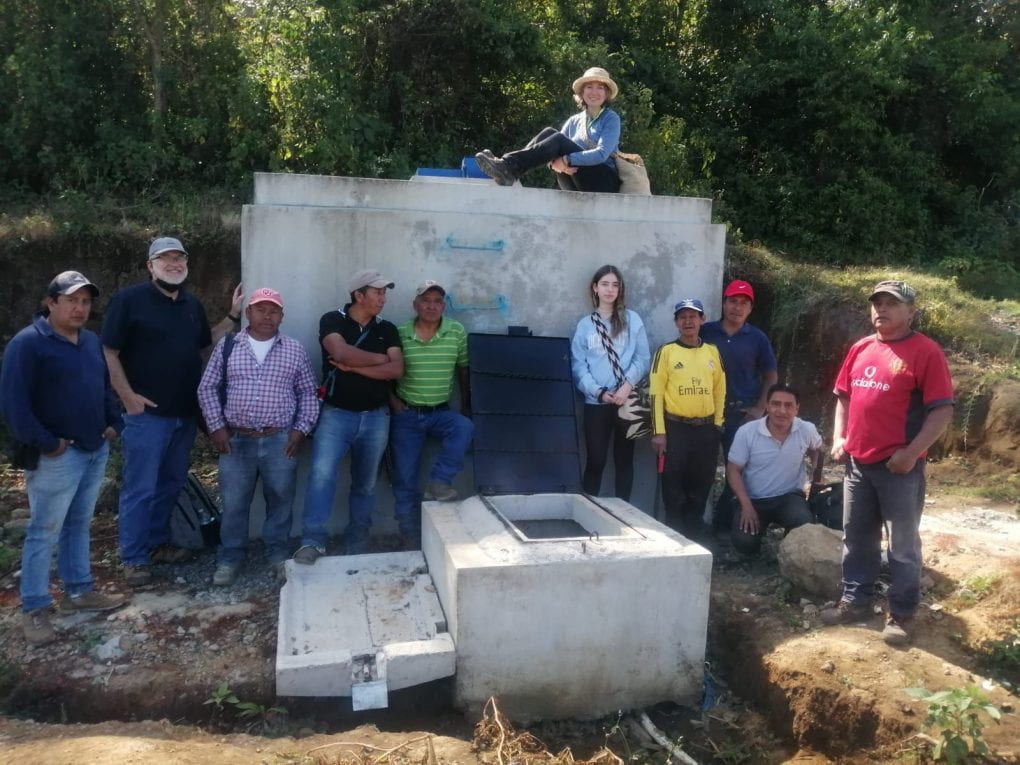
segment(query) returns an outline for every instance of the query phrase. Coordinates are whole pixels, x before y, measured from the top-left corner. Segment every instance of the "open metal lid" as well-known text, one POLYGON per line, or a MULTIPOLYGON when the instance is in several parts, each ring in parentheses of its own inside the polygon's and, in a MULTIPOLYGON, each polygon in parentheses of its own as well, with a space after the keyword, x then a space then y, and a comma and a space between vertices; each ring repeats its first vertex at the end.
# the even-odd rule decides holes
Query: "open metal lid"
POLYGON ((471 333, 469 339, 471 404, 475 427, 474 446, 474 474, 478 494, 581 493, 581 469, 575 417, 575 401, 570 358, 570 341, 566 338, 471 333))

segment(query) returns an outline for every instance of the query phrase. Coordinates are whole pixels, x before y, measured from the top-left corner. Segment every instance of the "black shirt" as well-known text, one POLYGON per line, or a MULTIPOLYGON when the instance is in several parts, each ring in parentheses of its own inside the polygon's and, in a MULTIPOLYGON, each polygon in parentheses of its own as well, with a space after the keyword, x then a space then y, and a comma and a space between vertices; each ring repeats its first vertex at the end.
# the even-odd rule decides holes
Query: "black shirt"
MULTIPOLYGON (((391 385, 389 380, 375 380, 353 372, 343 372, 330 365, 328 353, 323 346, 323 378, 326 389, 324 402, 335 407, 355 411, 366 411, 386 405, 391 385), (331 372, 336 374, 331 380, 331 372)), ((367 352, 386 354, 390 347, 400 347, 399 335, 394 324, 376 317, 364 327, 349 317, 350 303, 341 310, 332 310, 321 317, 319 333, 320 344, 327 335, 337 333, 350 345, 367 352)))
POLYGON ((167 417, 195 417, 199 410, 196 393, 202 370, 201 350, 211 345, 211 333, 204 310, 196 298, 182 288, 175 299, 166 296, 151 281, 119 291, 112 299, 107 309, 101 335, 102 345, 119 351, 119 357, 129 383, 135 392, 155 402, 157 407, 146 407, 146 412, 167 417))

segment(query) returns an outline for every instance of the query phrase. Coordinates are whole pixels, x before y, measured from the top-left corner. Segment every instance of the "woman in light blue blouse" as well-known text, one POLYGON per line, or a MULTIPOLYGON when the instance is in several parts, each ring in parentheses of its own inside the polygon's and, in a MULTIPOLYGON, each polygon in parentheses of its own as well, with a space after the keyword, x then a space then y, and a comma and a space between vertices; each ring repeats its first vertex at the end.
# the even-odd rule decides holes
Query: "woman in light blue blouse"
POLYGON ((615 477, 615 496, 629 501, 633 480, 633 462, 634 442, 626 438, 626 425, 618 418, 618 407, 625 403, 632 388, 648 374, 650 362, 650 351, 643 322, 635 312, 626 308, 624 280, 616 266, 606 265, 597 270, 591 279, 590 296, 595 311, 579 320, 572 342, 572 368, 575 384, 584 396, 584 429, 587 457, 583 478, 583 491, 593 496, 598 495, 607 458, 609 443, 613 442, 615 477))
POLYGON ((613 156, 619 145, 621 126, 620 116, 606 105, 618 96, 619 89, 606 70, 600 67, 592 67, 573 83, 574 100, 582 110, 569 118, 560 130, 550 127, 544 129, 530 141, 524 149, 510 152, 499 158, 487 149, 474 155, 480 169, 501 185, 511 185, 528 170, 544 165, 555 171, 560 189, 573 191, 618 192, 621 185, 613 156))

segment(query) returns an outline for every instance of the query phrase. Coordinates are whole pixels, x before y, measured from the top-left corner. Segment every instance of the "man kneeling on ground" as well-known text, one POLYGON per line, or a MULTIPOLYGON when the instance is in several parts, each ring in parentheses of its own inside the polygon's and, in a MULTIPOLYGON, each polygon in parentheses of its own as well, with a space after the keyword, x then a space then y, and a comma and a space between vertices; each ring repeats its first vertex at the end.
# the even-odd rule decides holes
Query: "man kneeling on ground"
POLYGON ((812 518, 803 490, 805 482, 805 456, 809 454, 815 466, 813 480, 818 484, 824 457, 822 439, 814 425, 797 417, 799 410, 799 393, 789 385, 775 384, 768 389, 766 403, 766 417, 745 424, 738 429, 729 452, 727 467, 727 478, 735 496, 734 502, 739 511, 734 513, 731 531, 732 544, 737 551, 746 555, 754 555, 760 550, 761 540, 770 523, 780 524, 787 531, 810 522, 812 518))

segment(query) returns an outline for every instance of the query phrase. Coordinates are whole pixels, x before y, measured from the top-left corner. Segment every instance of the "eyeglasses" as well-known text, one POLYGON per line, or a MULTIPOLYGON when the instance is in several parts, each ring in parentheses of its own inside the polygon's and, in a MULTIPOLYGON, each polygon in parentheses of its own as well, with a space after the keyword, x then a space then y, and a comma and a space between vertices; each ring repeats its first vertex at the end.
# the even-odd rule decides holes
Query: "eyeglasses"
POLYGON ((169 263, 186 263, 188 260, 188 255, 183 253, 165 253, 158 256, 159 259, 169 263))

